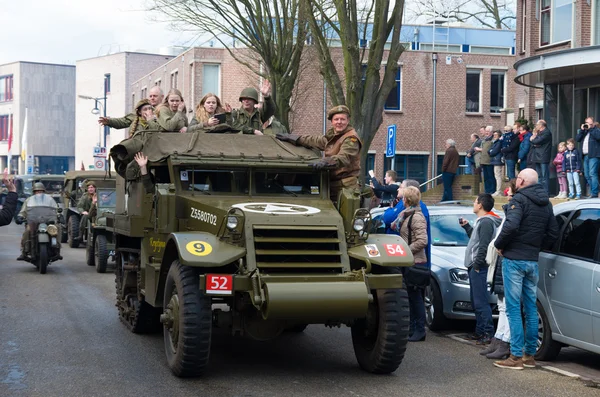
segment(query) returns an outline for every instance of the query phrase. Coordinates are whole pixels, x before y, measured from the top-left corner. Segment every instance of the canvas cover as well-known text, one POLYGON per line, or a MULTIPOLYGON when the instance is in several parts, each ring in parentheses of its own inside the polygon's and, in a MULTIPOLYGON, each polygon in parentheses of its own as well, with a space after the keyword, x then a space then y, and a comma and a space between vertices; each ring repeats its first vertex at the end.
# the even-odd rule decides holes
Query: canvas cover
POLYGON ((282 142, 271 136, 261 136, 238 134, 209 134, 201 132, 189 133, 164 133, 151 131, 140 133, 119 143, 111 148, 110 155, 114 163, 117 173, 128 180, 136 179, 139 175, 136 171, 137 165, 133 156, 138 152, 143 152, 148 158, 149 163, 157 163, 165 161, 170 155, 182 161, 187 157, 197 159, 214 159, 218 161, 225 159, 233 160, 238 159, 263 159, 280 161, 282 163, 312 163, 321 158, 320 152, 302 147, 297 147, 292 144, 282 142))

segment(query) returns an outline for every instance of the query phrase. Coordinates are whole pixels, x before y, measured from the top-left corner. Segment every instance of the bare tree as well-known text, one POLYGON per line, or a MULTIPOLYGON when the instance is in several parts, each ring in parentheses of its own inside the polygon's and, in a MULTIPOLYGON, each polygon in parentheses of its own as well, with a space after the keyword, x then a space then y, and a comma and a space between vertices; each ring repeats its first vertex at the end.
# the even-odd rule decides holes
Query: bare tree
POLYGON ((427 17, 430 19, 439 19, 458 22, 473 23, 478 26, 496 29, 514 29, 516 20, 516 5, 515 0, 453 0, 441 2, 430 0, 413 0, 408 7, 412 16, 427 17))
POLYGON ((300 60, 306 39, 307 25, 304 0, 148 0, 148 9, 153 12, 157 19, 171 23, 173 27, 183 31, 192 31, 200 35, 209 35, 217 40, 228 50, 232 57, 257 75, 270 79, 272 86, 272 95, 277 107, 276 117, 285 125, 289 126, 288 117, 293 92, 300 68, 300 60), (246 47, 247 51, 234 50, 234 47, 246 47))
MULTIPOLYGON (((326 82, 331 102, 335 105, 344 104, 350 108, 352 119, 352 124, 362 141, 365 149, 369 147, 379 127, 383 121, 382 114, 387 97, 396 84, 395 79, 398 66, 398 60, 404 48, 400 41, 400 34, 404 5, 404 0, 372 0, 361 4, 354 0, 304 0, 312 11, 308 13, 311 38, 319 55, 320 71, 326 82), (339 70, 334 59, 334 52, 340 52, 343 60, 343 70, 339 70), (335 47, 330 45, 333 40, 339 40, 341 46, 335 47)), ((362 150, 361 164, 366 164, 367 150, 362 150)))

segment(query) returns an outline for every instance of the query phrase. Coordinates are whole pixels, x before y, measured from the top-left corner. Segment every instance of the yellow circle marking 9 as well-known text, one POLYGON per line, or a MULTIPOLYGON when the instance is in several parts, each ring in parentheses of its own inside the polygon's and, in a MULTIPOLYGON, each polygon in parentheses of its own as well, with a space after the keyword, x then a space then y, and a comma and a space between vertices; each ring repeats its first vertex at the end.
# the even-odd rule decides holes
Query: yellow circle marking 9
POLYGON ((212 251, 212 247, 209 243, 202 241, 192 241, 186 244, 186 250, 193 255, 198 256, 204 256, 209 255, 212 251))

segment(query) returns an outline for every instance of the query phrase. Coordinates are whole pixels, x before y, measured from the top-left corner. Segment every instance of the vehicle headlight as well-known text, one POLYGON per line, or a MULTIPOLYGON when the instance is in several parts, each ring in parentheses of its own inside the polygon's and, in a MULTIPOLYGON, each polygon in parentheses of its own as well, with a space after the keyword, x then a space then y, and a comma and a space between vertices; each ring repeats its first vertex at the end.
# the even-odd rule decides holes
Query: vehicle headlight
POLYGON ((56 225, 48 225, 46 230, 49 235, 52 236, 56 236, 58 233, 58 229, 56 225))
POLYGON ((450 277, 450 281, 453 283, 467 285, 470 285, 468 271, 464 269, 456 268, 449 270, 450 277))
POLYGON ((234 231, 237 227, 239 223, 238 218, 235 216, 228 216, 227 219, 227 223, 226 225, 229 230, 234 231))
POLYGON ((362 218, 355 218, 353 224, 353 229, 357 232, 361 232, 364 230, 365 226, 365 220, 362 218))
POLYGON ((40 224, 38 227, 38 232, 41 233, 46 233, 47 231, 47 225, 45 224, 40 224))
POLYGON ((96 226, 106 226, 106 217, 98 217, 95 222, 96 226))

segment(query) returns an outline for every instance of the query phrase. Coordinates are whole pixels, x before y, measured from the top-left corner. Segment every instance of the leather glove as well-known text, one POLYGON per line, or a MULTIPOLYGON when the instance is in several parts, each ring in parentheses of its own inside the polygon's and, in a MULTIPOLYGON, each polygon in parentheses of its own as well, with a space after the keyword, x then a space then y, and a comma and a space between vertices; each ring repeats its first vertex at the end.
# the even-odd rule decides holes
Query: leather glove
POLYGON ((326 167, 329 167, 337 165, 336 164, 335 160, 330 157, 325 157, 317 162, 312 164, 313 168, 317 170, 320 170, 326 167))
POLYGON ((298 145, 297 142, 300 137, 300 135, 292 134, 283 134, 279 133, 275 135, 277 139, 284 142, 288 142, 292 143, 297 146, 298 145))
POLYGON ((26 220, 21 216, 17 216, 16 220, 15 221, 16 224, 20 225, 26 220))

